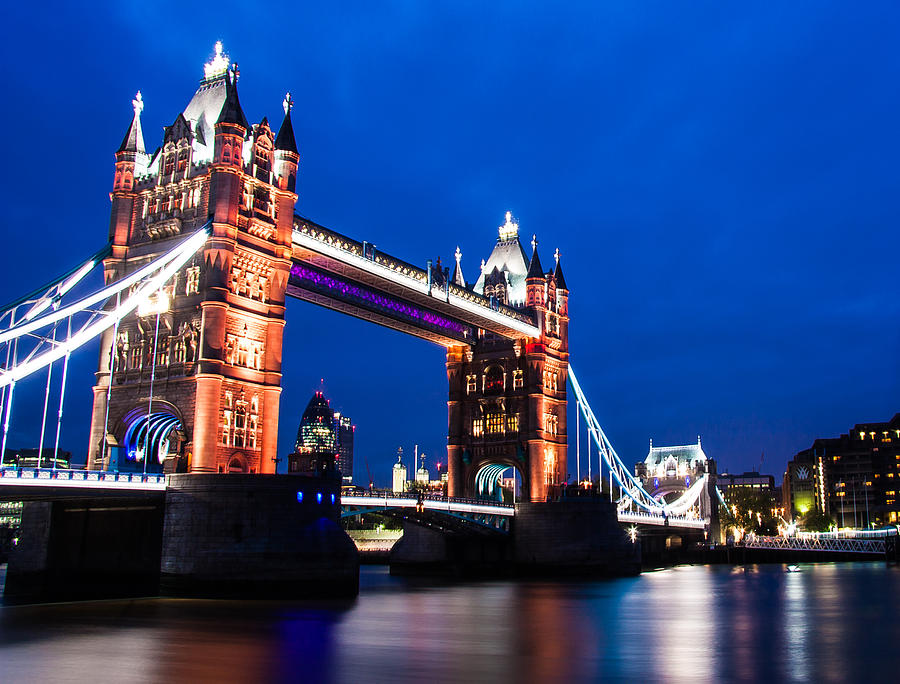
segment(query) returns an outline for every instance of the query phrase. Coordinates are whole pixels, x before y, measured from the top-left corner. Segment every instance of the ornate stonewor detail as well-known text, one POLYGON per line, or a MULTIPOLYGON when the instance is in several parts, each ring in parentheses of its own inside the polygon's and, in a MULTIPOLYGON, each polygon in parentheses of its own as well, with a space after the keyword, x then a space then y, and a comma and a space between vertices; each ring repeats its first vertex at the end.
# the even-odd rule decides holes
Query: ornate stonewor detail
POLYGON ((227 447, 234 447, 254 451, 258 450, 258 433, 260 422, 260 409, 259 394, 255 392, 248 396, 246 390, 233 386, 224 390, 221 402, 222 407, 220 427, 220 445, 227 447))
POLYGON ((192 321, 182 321, 176 333, 173 338, 173 358, 175 363, 195 363, 197 360, 199 335, 198 326, 192 321))
POLYGON ((265 345, 262 339, 253 339, 245 323, 242 333, 238 334, 232 333, 227 333, 225 339, 225 362, 231 365, 257 370, 263 370, 264 352, 265 345))
POLYGON ((231 269, 231 276, 229 280, 229 288, 233 294, 243 296, 264 303, 268 301, 271 269, 261 260, 242 252, 235 255, 231 269))
POLYGON ((543 371, 543 385, 544 389, 553 392, 558 392, 558 370, 550 366, 543 371))
POLYGON ((190 265, 185 272, 185 287, 184 291, 185 297, 199 293, 201 267, 198 265, 190 265))

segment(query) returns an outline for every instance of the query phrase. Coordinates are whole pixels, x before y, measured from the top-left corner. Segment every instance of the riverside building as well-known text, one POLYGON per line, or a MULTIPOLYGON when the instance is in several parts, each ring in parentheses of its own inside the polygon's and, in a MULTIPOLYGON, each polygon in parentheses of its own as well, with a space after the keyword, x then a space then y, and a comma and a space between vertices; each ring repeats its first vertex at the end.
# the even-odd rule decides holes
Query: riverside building
POLYGON ((785 510, 796 517, 803 516, 814 507, 833 518, 839 527, 865 528, 898 523, 900 519, 897 491, 900 486, 900 412, 889 421, 857 424, 847 433, 834 438, 817 438, 810 448, 799 452, 788 464, 784 477, 783 493, 785 510))

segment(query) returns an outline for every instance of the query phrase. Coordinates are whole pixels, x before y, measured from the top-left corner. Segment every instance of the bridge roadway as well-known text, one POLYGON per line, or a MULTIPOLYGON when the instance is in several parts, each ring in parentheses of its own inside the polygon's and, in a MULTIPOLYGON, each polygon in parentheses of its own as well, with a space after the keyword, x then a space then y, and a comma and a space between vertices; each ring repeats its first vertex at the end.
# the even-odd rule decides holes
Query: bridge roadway
MULTIPOLYGON (((166 492, 166 476, 160 474, 120 473, 71 469, 44 469, 24 467, 4 466, 0 471, 0 499, 31 500, 46 498, 62 498, 108 494, 141 495, 166 492)), ((497 516, 507 518, 515 516, 515 505, 499 502, 428 495, 421 498, 408 494, 379 493, 341 496, 344 517, 382 510, 407 508, 458 516, 497 516)), ((665 526, 667 522, 663 516, 654 516, 649 514, 620 511, 618 517, 620 523, 639 525, 665 526)), ((708 521, 670 515, 667 526, 672 528, 703 529, 708 521)))
POLYGON ((541 332, 528 314, 453 284, 445 272, 437 270, 438 265, 424 269, 377 250, 372 243, 360 242, 295 215, 294 220, 292 266, 287 292, 291 296, 432 341, 446 347, 475 343, 478 328, 508 339, 540 338, 541 332))

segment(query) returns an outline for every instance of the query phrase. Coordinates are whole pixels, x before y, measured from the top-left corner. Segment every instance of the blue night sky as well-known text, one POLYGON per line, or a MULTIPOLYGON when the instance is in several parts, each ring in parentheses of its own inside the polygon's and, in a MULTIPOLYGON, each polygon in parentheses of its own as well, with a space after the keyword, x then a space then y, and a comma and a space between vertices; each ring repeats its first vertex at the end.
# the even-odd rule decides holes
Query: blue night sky
MULTIPOLYGON (((537 232, 545 266, 558 246, 571 294, 570 357, 600 421, 626 463, 644 459, 651 436, 657 444, 690 443, 701 434, 705 451, 727 471, 759 467, 780 477, 785 461, 819 437, 845 432, 856 422, 886 420, 900 409, 900 300, 898 293, 900 202, 900 88, 900 5, 894 2, 837 3, 609 2, 574 3, 442 2, 245 3, 93 3, 90 16, 73 4, 13 3, 6 9, 0 36, 3 90, 0 121, 8 149, 1 169, 5 274, 0 283, 0 300, 11 300, 97 250, 106 238, 114 153, 128 125, 135 90, 144 93, 144 136, 150 151, 191 97, 217 38, 241 68, 240 94, 248 118, 280 121, 284 92, 295 94, 294 125, 301 156, 298 213, 415 264, 462 249, 464 274, 473 281, 481 259, 488 257, 507 208, 519 219, 524 244, 537 232)), ((321 377, 331 402, 357 424, 356 482, 366 481, 366 460, 382 485, 399 444, 410 454, 415 443, 434 460, 446 461, 446 380, 443 348, 297 301, 288 302, 279 452, 290 451, 300 415, 321 377)), ((79 354, 74 365, 62 446, 84 458, 96 348, 79 354)), ((9 446, 37 446, 43 380, 19 390, 9 446)))

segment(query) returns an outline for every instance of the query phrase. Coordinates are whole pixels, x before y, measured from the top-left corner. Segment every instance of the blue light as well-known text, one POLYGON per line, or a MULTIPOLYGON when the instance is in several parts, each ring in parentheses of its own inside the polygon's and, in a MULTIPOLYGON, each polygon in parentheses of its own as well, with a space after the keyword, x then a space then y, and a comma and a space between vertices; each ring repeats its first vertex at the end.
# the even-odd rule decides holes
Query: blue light
POLYGON ((317 494, 317 503, 321 504, 322 500, 322 493, 320 492, 318 493, 317 494))
POLYGON ((335 494, 331 494, 331 503, 334 504, 335 504, 335 494))
POLYGON ((297 501, 302 503, 304 494, 302 491, 298 491, 297 494, 297 501))

